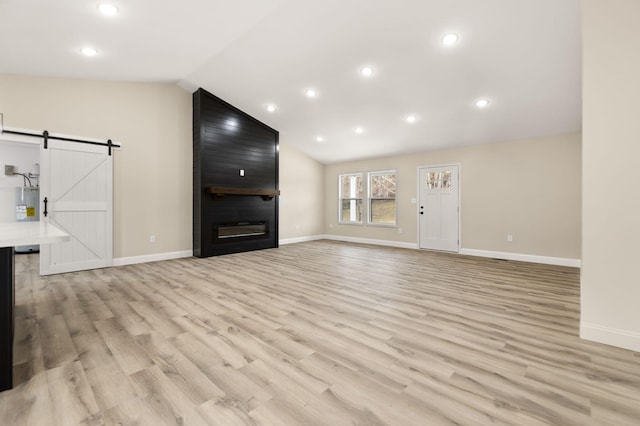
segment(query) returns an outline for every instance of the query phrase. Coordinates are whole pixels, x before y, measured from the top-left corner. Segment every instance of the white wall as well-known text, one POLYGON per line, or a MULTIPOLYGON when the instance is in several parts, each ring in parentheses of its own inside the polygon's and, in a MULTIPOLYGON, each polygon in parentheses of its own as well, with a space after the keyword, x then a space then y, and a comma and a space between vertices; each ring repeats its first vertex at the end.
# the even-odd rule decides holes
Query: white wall
POLYGON ((15 221, 15 188, 23 186, 23 177, 18 175, 14 176, 5 176, 4 171, 4 165, 14 165, 16 172, 27 174, 36 172, 36 168, 33 163, 39 163, 39 146, 37 145, 19 143, 3 141, 0 135, 0 222, 11 222, 15 221))
MULTIPOLYGON (((114 152, 114 258, 129 259, 149 259, 167 253, 189 253, 192 249, 192 94, 172 84, 130 83, 9 75, 0 75, 0 113, 4 113, 4 126, 93 138, 109 138, 123 144, 123 149, 114 152), (156 235, 157 243, 149 243, 149 235, 156 235)), ((322 234, 323 165, 290 146, 281 137, 280 152, 280 182, 282 197, 280 204, 280 239, 291 240, 322 234)))
POLYGON ((112 82, 74 79, 0 75, 0 112, 4 114, 4 126, 101 139, 109 138, 123 144, 123 149, 114 152, 114 258, 123 258, 161 253, 190 251, 192 247, 192 131, 191 94, 174 85, 164 84, 112 82), (150 234, 157 235, 157 243, 149 243, 150 234))
POLYGON ((417 184, 417 167, 438 164, 461 163, 461 248, 494 256, 498 251, 503 257, 539 261, 542 256, 544 261, 573 265, 579 265, 581 241, 581 134, 569 134, 550 137, 472 146, 457 149, 433 151, 335 164, 325 165, 325 233, 348 238, 382 240, 392 245, 417 246, 417 209, 410 199, 418 197, 417 184), (377 171, 397 169, 398 195, 397 227, 387 227, 337 224, 338 175, 344 173, 377 171), (513 242, 507 242, 507 234, 513 235, 513 242))
POLYGON ((281 243, 300 241, 308 237, 321 235, 323 231, 323 224, 324 210, 323 206, 324 188, 324 166, 290 145, 280 144, 279 159, 279 185, 281 193, 279 200, 279 238, 281 243))
POLYGON ((640 15, 640 0, 582 0, 583 31, 583 209, 582 245, 583 263, 581 282, 581 337, 640 351, 640 280, 638 272, 638 243, 640 239, 640 198, 637 185, 640 180, 640 117, 638 103, 640 96, 640 27, 637 20, 640 15))

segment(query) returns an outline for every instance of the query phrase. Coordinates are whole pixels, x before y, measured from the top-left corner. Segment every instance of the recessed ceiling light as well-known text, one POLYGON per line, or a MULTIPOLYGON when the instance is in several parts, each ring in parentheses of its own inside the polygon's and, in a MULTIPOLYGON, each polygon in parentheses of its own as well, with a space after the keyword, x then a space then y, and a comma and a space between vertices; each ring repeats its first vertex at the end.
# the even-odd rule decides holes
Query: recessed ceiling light
POLYGON ((360 134, 362 134, 364 132, 364 128, 362 127, 358 127, 354 128, 355 133, 360 134))
POLYGON ((417 117, 414 115, 409 115, 405 117, 405 120, 409 123, 415 123, 417 121, 417 117))
POLYGON ((117 14, 118 12, 118 8, 111 4, 105 3, 99 5, 98 8, 101 13, 106 16, 113 16, 117 14))
POLYGON ((324 142, 324 137, 320 136, 318 136, 315 138, 316 142, 320 142, 318 143, 324 142))
POLYGON ((309 98, 313 98, 317 96, 317 92, 316 90, 312 88, 309 88, 304 91, 305 95, 309 98))
POLYGON ((266 110, 273 113, 277 110, 277 106, 273 104, 267 104, 265 108, 268 109, 266 110))
POLYGON ((489 104, 489 100, 487 99, 480 99, 476 101, 475 104, 478 108, 484 108, 488 106, 489 104))
POLYGON ((374 73, 374 69, 370 66, 366 66, 362 68, 361 67, 360 73, 365 77, 369 77, 374 73))
POLYGON ((441 40, 444 45, 449 46, 456 44, 459 38, 457 34, 451 33, 449 33, 444 36, 441 40))
POLYGON ((85 56, 90 57, 94 56, 97 54, 97 50, 95 48, 89 47, 85 47, 81 49, 81 53, 85 56))

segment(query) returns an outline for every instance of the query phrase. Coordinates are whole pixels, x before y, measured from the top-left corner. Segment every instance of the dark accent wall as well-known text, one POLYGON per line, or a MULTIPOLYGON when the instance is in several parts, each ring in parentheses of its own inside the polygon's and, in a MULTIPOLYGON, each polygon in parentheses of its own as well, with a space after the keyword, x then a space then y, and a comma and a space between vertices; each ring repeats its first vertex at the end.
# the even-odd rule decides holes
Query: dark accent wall
POLYGON ((216 196, 207 192, 208 187, 220 187, 265 190, 278 190, 278 152, 279 132, 273 129, 205 90, 199 88, 193 95, 193 256, 202 257, 268 248, 278 247, 278 205, 277 196, 270 198, 253 195, 232 195, 216 196), (264 236, 223 239, 217 239, 217 225, 241 222, 254 222, 267 221, 269 230, 264 236), (240 176, 240 170, 244 170, 244 176, 240 176))

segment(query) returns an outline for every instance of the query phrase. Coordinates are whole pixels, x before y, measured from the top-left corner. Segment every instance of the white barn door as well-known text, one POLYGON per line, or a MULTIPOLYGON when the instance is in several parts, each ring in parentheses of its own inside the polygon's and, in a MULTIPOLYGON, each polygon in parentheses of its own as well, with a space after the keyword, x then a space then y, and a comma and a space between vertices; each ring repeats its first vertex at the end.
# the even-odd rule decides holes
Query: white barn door
POLYGON ((81 143, 53 140, 49 140, 47 149, 41 148, 41 220, 51 222, 68 233, 71 237, 70 241, 58 244, 42 245, 40 249, 40 274, 46 275, 112 266, 113 233, 112 229, 113 207, 112 197, 113 157, 109 155, 106 147, 81 143))
POLYGON ((420 199, 419 212, 419 248, 455 252, 459 252, 459 166, 453 165, 419 168, 419 195, 420 199))

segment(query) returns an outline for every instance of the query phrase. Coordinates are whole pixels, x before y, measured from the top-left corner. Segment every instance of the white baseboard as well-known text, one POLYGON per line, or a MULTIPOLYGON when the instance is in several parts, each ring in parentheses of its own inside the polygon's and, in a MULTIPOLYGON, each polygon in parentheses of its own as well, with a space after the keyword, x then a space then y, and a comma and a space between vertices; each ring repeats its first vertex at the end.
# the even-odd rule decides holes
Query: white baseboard
MULTIPOLYGON (((580 259, 572 259, 530 255, 514 253, 489 251, 464 248, 460 250, 459 254, 466 255, 520 261, 572 267, 580 267, 581 263, 580 259)), ((320 240, 324 239, 338 241, 394 247, 410 249, 418 249, 417 244, 385 240, 381 240, 325 234, 320 235, 292 238, 284 239, 279 241, 279 245, 283 245, 320 240)), ((181 251, 138 256, 117 258, 113 260, 113 266, 120 266, 189 257, 193 256, 192 250, 181 251)))
POLYGON ((553 265, 581 268, 581 259, 562 258, 532 255, 516 253, 502 252, 462 248, 458 254, 492 258, 537 263, 553 265))
MULTIPOLYGON (((461 248, 458 254, 466 255, 528 262, 562 266, 577 267, 581 267, 581 259, 562 258, 514 253, 491 251, 461 248)), ((369 244, 402 248, 413 249, 419 249, 418 243, 409 243, 384 240, 380 240, 352 237, 337 235, 326 234, 319 236, 311 237, 308 241, 320 239, 324 239, 364 244, 369 244)))
POLYGON ((117 258, 113 259, 113 266, 120 266, 143 263, 152 262, 182 258, 189 257, 193 256, 193 250, 184 250, 186 251, 181 251, 138 256, 117 258))
POLYGON ((635 351, 640 353, 640 334, 623 330, 581 322, 580 327, 580 337, 583 339, 605 344, 635 351))
POLYGON ((284 245, 298 243, 304 242, 313 241, 324 239, 325 236, 321 235, 315 235, 317 236, 312 236, 300 237, 284 239, 279 240, 279 245, 284 245))
POLYGON ((408 243, 385 240, 380 240, 361 238, 351 237, 339 235, 334 235, 326 234, 321 236, 323 240, 324 239, 347 242, 362 244, 367 244, 385 246, 401 248, 414 249, 418 248, 417 244, 413 243, 408 243))

